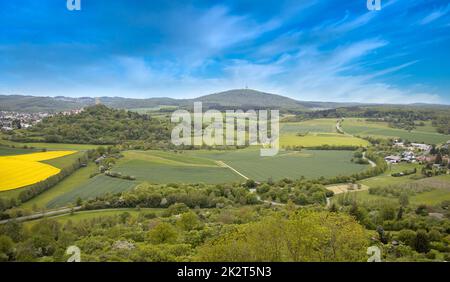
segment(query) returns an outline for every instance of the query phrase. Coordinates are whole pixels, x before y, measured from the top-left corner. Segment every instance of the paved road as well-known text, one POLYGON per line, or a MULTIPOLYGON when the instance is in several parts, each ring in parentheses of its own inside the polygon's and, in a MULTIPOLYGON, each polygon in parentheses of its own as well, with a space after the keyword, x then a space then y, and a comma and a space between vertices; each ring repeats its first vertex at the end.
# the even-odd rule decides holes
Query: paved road
POLYGON ((9 222, 10 221, 16 221, 21 222, 38 219, 41 218, 48 216, 60 215, 67 214, 71 213, 73 211, 71 210, 76 211, 81 209, 80 205, 79 207, 69 208, 62 208, 57 210, 53 210, 49 211, 36 213, 31 215, 20 217, 12 219, 4 220, 0 221, 0 224, 5 224, 9 222))

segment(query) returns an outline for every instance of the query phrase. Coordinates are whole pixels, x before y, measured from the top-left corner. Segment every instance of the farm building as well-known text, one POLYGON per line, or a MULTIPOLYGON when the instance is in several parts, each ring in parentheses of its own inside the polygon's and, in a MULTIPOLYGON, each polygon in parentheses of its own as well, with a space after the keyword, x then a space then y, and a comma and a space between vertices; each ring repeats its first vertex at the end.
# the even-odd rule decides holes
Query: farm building
POLYGON ((449 149, 450 145, 450 140, 446 142, 442 147, 442 148, 449 149))
POLYGON ((396 147, 404 148, 402 147, 404 147, 404 143, 402 142, 395 142, 393 146, 396 147))
POLYGON ((409 163, 411 162, 415 162, 416 158, 414 154, 414 152, 410 151, 406 151, 401 154, 401 161, 404 161, 409 163))
POLYGON ((103 155, 101 156, 94 161, 97 165, 98 164, 106 158, 106 157, 107 156, 103 155))
POLYGON ((401 157, 399 156, 394 156, 393 155, 385 157, 385 161, 389 163, 399 163, 401 161, 401 157))
POLYGON ((436 156, 426 156, 422 155, 424 156, 419 156, 415 159, 418 159, 416 160, 422 163, 430 163, 435 161, 436 160, 436 156))
POLYGON ((415 143, 411 143, 411 146, 419 150, 426 151, 427 151, 431 150, 431 146, 427 144, 415 143))

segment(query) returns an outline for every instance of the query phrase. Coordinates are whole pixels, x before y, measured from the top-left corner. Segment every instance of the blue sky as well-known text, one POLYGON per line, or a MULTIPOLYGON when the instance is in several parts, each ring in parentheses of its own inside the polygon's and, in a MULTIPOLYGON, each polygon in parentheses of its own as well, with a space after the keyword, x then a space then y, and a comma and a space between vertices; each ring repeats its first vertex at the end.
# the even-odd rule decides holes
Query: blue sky
POLYGON ((235 88, 249 88, 280 94, 302 100, 407 103, 421 102, 450 104, 450 0, 382 0, 382 11, 368 11, 365 0, 289 0, 181 1, 103 0, 81 0, 82 11, 67 11, 66 0, 0 0, 0 93, 52 96, 103 96, 188 98, 235 88))

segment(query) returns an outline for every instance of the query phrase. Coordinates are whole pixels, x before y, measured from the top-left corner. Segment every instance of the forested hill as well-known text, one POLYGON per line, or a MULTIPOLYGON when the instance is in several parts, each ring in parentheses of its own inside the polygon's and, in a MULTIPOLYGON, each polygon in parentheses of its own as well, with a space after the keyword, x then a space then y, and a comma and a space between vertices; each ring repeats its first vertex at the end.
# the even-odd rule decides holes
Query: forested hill
POLYGON ((86 108, 81 114, 72 115, 67 115, 59 114, 45 119, 40 123, 29 129, 16 130, 9 136, 12 141, 32 142, 41 142, 91 144, 116 144, 124 141, 139 140, 146 141, 145 144, 153 144, 161 142, 167 143, 170 137, 169 125, 167 121, 160 119, 155 119, 145 115, 123 110, 112 109, 102 105, 97 105, 86 108))
POLYGON ((84 98, 53 97, 39 97, 35 96, 13 95, 0 95, 0 111, 30 112, 58 112, 79 109, 89 105, 95 105, 95 99, 86 97, 84 98))
POLYGON ((272 109, 306 111, 310 109, 327 109, 355 105, 355 103, 312 102, 303 102, 290 98, 275 94, 267 93, 250 89, 237 89, 211 94, 190 99, 154 98, 141 99, 118 97, 100 97, 96 99, 89 97, 76 98, 66 97, 39 97, 15 95, 4 96, 0 95, 0 111, 35 112, 57 112, 76 109, 80 109, 84 107, 95 105, 97 99, 102 104, 112 108, 123 109, 154 108, 161 106, 173 106, 185 108, 191 108, 194 102, 203 102, 205 108, 210 108, 221 109, 225 108, 242 109, 249 109, 272 108, 272 109))
POLYGON ((449 105, 414 104, 408 105, 390 105, 351 103, 300 101, 291 98, 275 94, 267 93, 250 89, 235 89, 226 91, 202 96, 190 99, 156 98, 150 98, 142 99, 118 97, 101 97, 97 98, 87 97, 74 98, 70 97, 40 97, 16 95, 0 95, 0 111, 33 112, 49 112, 53 113, 70 110, 79 109, 90 106, 95 105, 97 101, 108 107, 118 109, 142 109, 163 107, 167 106, 191 109, 194 102, 203 102, 204 108, 221 109, 257 109, 266 108, 302 112, 333 109, 348 107, 381 107, 389 109, 397 109, 397 108, 414 110, 419 109, 440 109, 449 110, 449 105))
POLYGON ((306 110, 306 107, 296 100, 282 96, 249 89, 238 89, 207 95, 192 100, 203 102, 207 106, 225 107, 242 108, 268 108, 270 107, 278 109, 289 109, 306 110))

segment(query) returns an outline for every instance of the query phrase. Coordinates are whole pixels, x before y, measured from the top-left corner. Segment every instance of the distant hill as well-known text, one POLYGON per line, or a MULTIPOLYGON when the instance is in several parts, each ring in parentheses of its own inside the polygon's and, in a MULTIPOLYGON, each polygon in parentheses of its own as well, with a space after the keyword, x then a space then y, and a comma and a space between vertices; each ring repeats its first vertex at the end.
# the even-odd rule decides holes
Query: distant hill
MULTIPOLYGON (((75 98, 59 96, 57 97, 43 97, 14 95, 0 95, 0 110, 5 111, 30 112, 61 112, 91 106, 96 104, 96 98, 89 97, 75 98)), ((139 99, 116 97, 101 97, 99 98, 100 103, 112 108, 126 109, 137 108, 146 108, 155 107, 161 105, 168 105, 179 106, 181 100, 179 100, 168 98, 161 98, 139 99)))
POLYGON ((29 112, 57 112, 69 110, 78 109, 86 106, 95 104, 95 100, 92 98, 78 98, 56 97, 37 97, 33 96, 11 95, 0 95, 0 110, 6 111, 29 112))
POLYGON ((306 107, 302 105, 299 101, 286 97, 278 95, 256 91, 257 90, 243 89, 236 90, 232 90, 203 96, 192 100, 196 102, 200 101, 207 105, 215 105, 223 107, 246 108, 272 108, 295 109, 302 109, 306 110, 306 107))
MULTIPOLYGON (((313 109, 327 109, 353 105, 357 105, 353 103, 313 102, 308 102, 298 101, 284 96, 247 89, 236 89, 207 95, 192 99, 155 98, 141 99, 117 97, 102 97, 98 98, 100 103, 112 108, 127 109, 152 108, 160 106, 173 106, 191 108, 194 102, 203 102, 205 108, 216 108, 220 109, 225 108, 254 109, 267 108, 306 111, 313 109)), ((97 99, 90 97, 74 98, 61 96, 55 97, 42 97, 15 95, 0 95, 0 110, 24 112, 58 112, 86 107, 95 105, 97 99)))
MULTIPOLYGON (((154 98, 140 99, 117 97, 102 97, 98 98, 101 104, 105 105, 112 108, 125 109, 154 108, 160 106, 174 106, 188 108, 192 107, 193 103, 199 101, 203 102, 205 108, 257 109, 264 108, 304 111, 327 109, 332 109, 344 107, 365 106, 395 106, 393 105, 382 105, 370 104, 300 101, 283 96, 249 89, 236 89, 223 92, 207 95, 192 99, 154 98)), ((0 95, 0 110, 7 111, 30 112, 58 112, 91 106, 96 104, 96 98, 88 97, 74 98, 58 96, 59 97, 42 97, 15 95, 0 95)), ((430 108, 435 107, 449 107, 445 105, 415 104, 410 105, 394 105, 397 107, 421 108, 426 107, 430 108)))
POLYGON ((118 97, 100 97, 100 102, 108 107, 124 109, 145 108, 150 108, 159 106, 163 105, 168 106, 179 106, 182 104, 179 100, 171 98, 158 98, 138 99, 118 97))
POLYGON ((262 92, 249 89, 238 89, 202 96, 192 100, 201 102, 212 105, 215 104, 225 107, 245 107, 247 106, 257 108, 273 108, 302 110, 321 109, 328 109, 361 105, 360 103, 347 103, 325 102, 304 101, 300 101, 280 95, 262 92))

